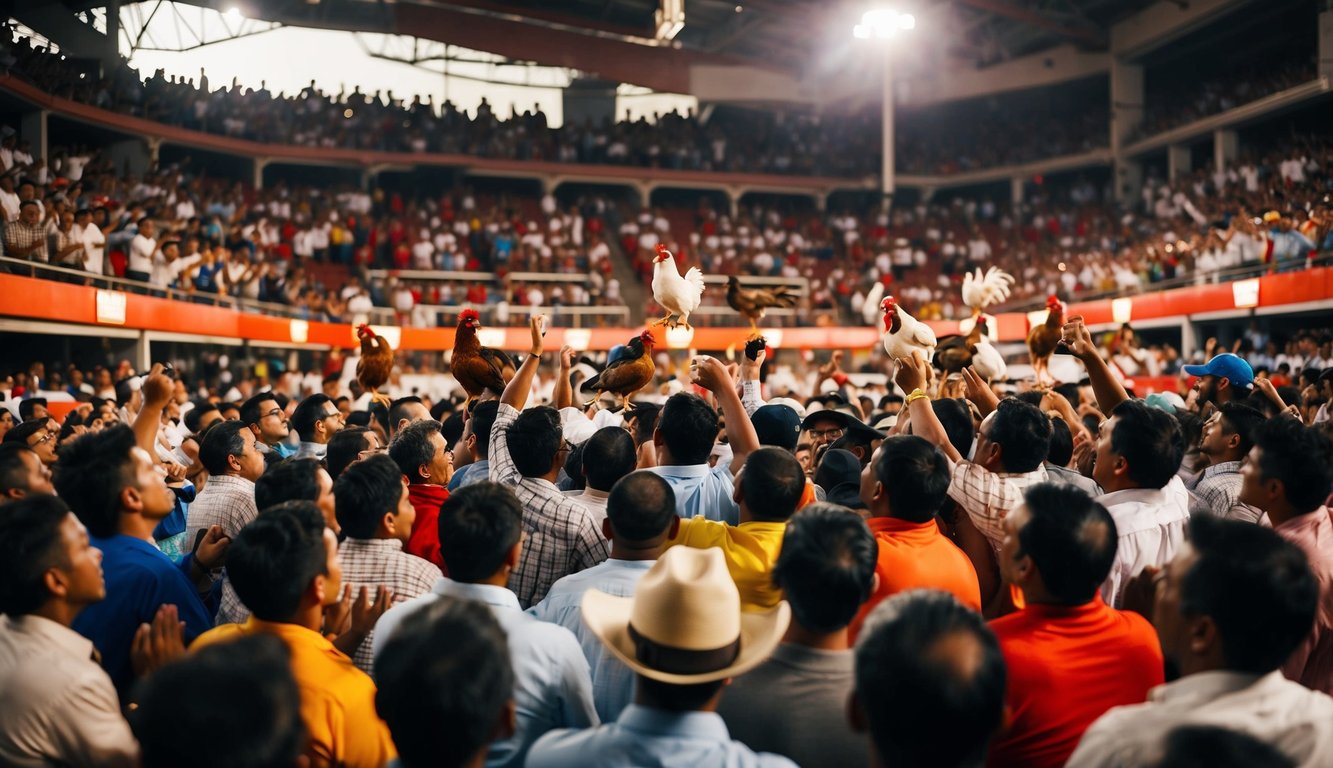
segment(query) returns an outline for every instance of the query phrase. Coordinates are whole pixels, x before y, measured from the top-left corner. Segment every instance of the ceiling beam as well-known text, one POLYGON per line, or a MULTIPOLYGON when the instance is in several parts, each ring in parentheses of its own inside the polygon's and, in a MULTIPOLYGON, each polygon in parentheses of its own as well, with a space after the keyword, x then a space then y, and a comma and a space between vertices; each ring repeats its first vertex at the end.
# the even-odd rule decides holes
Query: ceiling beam
POLYGON ((1020 6, 1006 0, 958 0, 963 4, 973 8, 1009 18, 1063 37, 1099 47, 1106 45, 1107 39, 1102 33, 1092 29, 1065 25, 1040 13, 1020 6))

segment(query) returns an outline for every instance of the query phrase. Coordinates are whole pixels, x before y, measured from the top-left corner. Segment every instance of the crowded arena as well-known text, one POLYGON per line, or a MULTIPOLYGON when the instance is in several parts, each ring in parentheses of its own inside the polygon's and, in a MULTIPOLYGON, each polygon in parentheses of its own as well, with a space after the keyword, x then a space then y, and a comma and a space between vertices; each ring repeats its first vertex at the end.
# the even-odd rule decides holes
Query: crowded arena
POLYGON ((1323 0, 905 0, 887 5, 806 0, 563 0, 548 3, 142 0, 107 4, 44 0, 7 6, 0 49, 0 766, 119 768, 786 768, 1333 768, 1333 6, 1323 0))

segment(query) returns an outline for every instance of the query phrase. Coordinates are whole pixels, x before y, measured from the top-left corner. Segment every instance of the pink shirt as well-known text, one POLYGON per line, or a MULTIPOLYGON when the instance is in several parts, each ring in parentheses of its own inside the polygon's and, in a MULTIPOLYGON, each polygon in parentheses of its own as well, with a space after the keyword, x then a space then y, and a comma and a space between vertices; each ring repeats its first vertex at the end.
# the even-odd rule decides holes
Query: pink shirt
POLYGON ((1313 512, 1293 518, 1274 527, 1275 532, 1298 547, 1306 554, 1320 587, 1320 598, 1312 633, 1281 669, 1286 677, 1307 687, 1328 694, 1333 694, 1333 520, 1324 506, 1313 512))

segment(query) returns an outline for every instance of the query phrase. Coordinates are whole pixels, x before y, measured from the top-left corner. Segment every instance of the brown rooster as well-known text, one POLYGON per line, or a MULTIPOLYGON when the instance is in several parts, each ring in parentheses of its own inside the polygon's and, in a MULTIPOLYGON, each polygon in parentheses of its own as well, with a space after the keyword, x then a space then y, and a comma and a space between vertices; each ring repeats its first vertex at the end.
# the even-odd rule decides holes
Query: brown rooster
POLYGON ((373 400, 387 405, 390 401, 390 397, 377 391, 388 382, 394 365, 394 352, 388 341, 383 337, 378 335, 366 324, 360 324, 355 332, 359 340, 361 353, 356 366, 356 378, 365 390, 371 394, 373 400))
POLYGON ((986 331, 986 321, 984 317, 975 324, 973 328, 966 336, 958 335, 949 335, 940 339, 937 347, 933 362, 936 367, 948 374, 957 373, 971 364, 977 343, 981 341, 986 331))
MULTIPOLYGON (((606 368, 583 385, 587 389, 602 393, 608 392, 621 396, 620 406, 631 409, 630 400, 634 394, 652 382, 656 372, 652 356, 655 340, 650 331, 646 331, 633 338, 617 354, 615 349, 606 368)), ((591 405, 591 400, 584 408, 591 405)))
POLYGON ((1052 385, 1056 383, 1049 373, 1049 360, 1061 340, 1064 321, 1065 305, 1053 294, 1047 301, 1048 314, 1045 322, 1032 328, 1027 339, 1031 362, 1038 385, 1052 385))
POLYGON ((499 396, 515 372, 513 361, 503 352, 481 346, 476 331, 481 327, 478 313, 472 309, 465 309, 460 313, 451 362, 451 370, 455 378, 471 398, 478 398, 486 389, 499 396))
POLYGON ((767 308, 781 308, 788 309, 794 306, 800 298, 797 288, 788 286, 746 289, 742 288, 737 277, 731 275, 728 279, 728 285, 726 297, 728 305, 748 320, 752 329, 751 339, 759 335, 758 323, 764 316, 767 308))

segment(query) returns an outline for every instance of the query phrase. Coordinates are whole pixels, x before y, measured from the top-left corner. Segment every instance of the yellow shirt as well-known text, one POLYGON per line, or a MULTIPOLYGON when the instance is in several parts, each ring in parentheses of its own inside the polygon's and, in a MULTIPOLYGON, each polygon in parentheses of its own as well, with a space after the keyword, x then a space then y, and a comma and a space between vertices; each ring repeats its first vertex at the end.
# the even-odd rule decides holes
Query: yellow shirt
POLYGON ((302 717, 309 733, 310 742, 307 751, 314 766, 381 767, 397 756, 388 728, 378 716, 374 702, 376 687, 370 677, 354 666, 353 662, 319 633, 295 624, 264 622, 252 617, 243 624, 223 624, 201 635, 191 645, 192 650, 259 632, 278 635, 290 648, 292 672, 300 691, 302 717))
POLYGON ((738 588, 743 611, 761 611, 773 608, 783 599, 782 592, 772 584, 771 573, 779 555, 787 522, 748 522, 735 526, 697 516, 681 522, 677 536, 668 545, 682 545, 697 548, 721 547, 730 573, 738 588))

